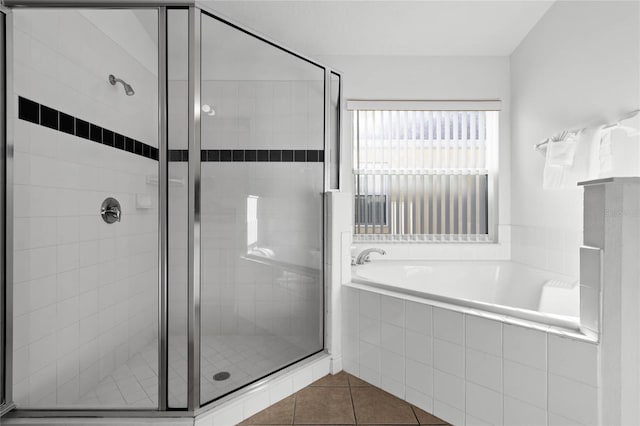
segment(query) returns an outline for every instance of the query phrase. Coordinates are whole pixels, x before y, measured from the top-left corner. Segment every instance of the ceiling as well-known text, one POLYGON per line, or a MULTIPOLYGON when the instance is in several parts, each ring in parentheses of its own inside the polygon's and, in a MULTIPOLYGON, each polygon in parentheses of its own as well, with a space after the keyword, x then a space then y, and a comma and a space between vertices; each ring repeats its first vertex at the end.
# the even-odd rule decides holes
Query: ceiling
POLYGON ((409 56, 509 56, 532 28, 552 5, 554 1, 477 1, 391 1, 329 1, 321 0, 299 1, 281 1, 207 0, 200 3, 241 24, 306 55, 386 55, 409 56))

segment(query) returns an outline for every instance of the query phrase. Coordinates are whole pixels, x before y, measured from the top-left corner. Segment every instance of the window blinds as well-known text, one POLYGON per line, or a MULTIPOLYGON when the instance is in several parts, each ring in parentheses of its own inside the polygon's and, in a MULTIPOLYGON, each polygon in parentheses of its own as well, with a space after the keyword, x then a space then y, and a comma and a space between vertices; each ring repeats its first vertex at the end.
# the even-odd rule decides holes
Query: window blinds
POLYGON ((354 148, 355 240, 418 241, 488 241, 488 206, 489 172, 487 165, 487 119, 494 111, 446 111, 394 110, 354 110, 354 148))

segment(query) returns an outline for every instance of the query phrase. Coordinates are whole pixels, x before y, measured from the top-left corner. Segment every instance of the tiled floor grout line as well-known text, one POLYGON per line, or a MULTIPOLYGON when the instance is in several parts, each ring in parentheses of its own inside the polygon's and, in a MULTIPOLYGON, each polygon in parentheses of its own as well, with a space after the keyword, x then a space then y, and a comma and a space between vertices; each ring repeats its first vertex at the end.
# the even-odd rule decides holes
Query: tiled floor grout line
POLYGON ((410 407, 415 418, 418 425, 420 425, 420 420, 418 418, 414 408, 412 404, 409 404, 409 408, 410 407))
POLYGON ((294 400, 294 405, 292 418, 291 423, 291 425, 295 425, 295 419, 297 403, 297 394, 299 391, 293 394, 294 400))
POLYGON ((354 417, 354 424, 356 425, 358 424, 358 420, 356 416, 355 407, 353 399, 351 383, 351 382, 348 377, 347 380, 347 382, 349 390, 349 394, 351 402, 351 405, 354 417))
POLYGON ((349 395, 351 403, 351 406, 354 418, 354 425, 358 426, 358 420, 356 416, 355 405, 353 400, 352 389, 351 385, 349 380, 347 378, 348 387, 349 391, 349 395))

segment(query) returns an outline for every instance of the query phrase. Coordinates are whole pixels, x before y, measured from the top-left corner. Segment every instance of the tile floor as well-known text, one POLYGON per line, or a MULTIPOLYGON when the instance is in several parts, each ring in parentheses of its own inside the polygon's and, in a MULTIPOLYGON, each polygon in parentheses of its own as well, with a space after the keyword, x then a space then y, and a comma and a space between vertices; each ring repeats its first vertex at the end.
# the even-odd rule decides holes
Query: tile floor
POLYGON ((345 372, 341 372, 335 375, 326 376, 291 396, 273 405, 244 421, 240 425, 388 425, 448 425, 448 423, 396 397, 345 372))
MULTIPOLYGON (((236 336, 231 335, 203 336, 201 344, 201 363, 202 375, 201 390, 203 403, 223 395, 284 366, 313 352, 313 343, 294 344, 289 340, 270 334, 258 335, 236 336), (214 374, 223 371, 229 372, 230 376, 227 380, 217 381, 213 379, 214 374)), ((157 366, 158 349, 156 339, 141 351, 100 381, 98 385, 75 401, 64 401, 63 405, 75 408, 153 408, 157 406, 158 387, 157 366)), ((187 346, 186 337, 178 336, 170 339, 169 348, 169 402, 171 407, 186 407, 187 383, 187 346)))

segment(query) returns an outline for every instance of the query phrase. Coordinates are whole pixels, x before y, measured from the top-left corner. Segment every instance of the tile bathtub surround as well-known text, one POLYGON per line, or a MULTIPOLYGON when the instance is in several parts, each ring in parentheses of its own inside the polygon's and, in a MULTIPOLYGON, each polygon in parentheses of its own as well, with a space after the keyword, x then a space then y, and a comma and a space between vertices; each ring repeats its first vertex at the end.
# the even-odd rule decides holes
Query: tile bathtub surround
POLYGON ((273 405, 242 422, 241 425, 297 425, 320 424, 363 424, 434 425, 448 425, 446 422, 348 373, 341 372, 334 375, 325 376, 307 387, 273 405))
POLYGON ((578 278, 580 266, 579 259, 579 251, 582 244, 582 234, 581 230, 558 229, 539 226, 517 225, 511 225, 512 260, 521 263, 537 268, 568 276, 578 278))
POLYGON ((118 133, 100 126, 80 119, 65 113, 46 106, 26 98, 18 96, 18 118, 34 124, 38 124, 45 127, 79 137, 80 138, 108 146, 150 159, 158 160, 158 148, 122 135, 118 133))
POLYGON ((500 425, 525 424, 548 425, 555 424, 551 419, 564 418, 576 424, 589 424, 597 422, 597 395, 601 385, 597 376, 598 354, 596 345, 562 336, 477 316, 455 312, 414 301, 343 286, 343 364, 345 371, 371 383, 455 425, 488 424, 500 425), (389 357, 384 341, 402 342, 389 357))

